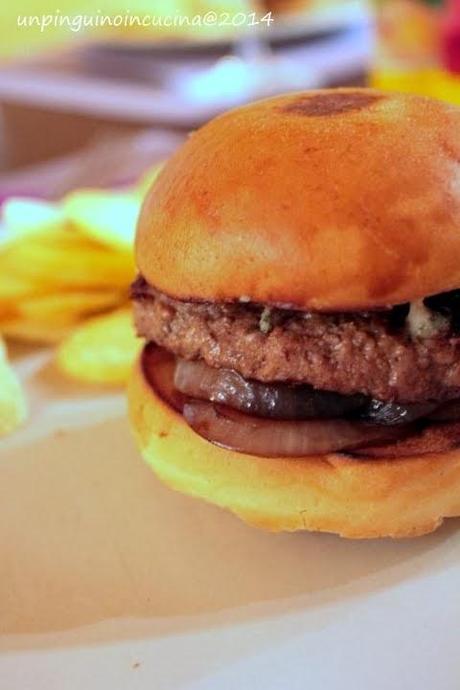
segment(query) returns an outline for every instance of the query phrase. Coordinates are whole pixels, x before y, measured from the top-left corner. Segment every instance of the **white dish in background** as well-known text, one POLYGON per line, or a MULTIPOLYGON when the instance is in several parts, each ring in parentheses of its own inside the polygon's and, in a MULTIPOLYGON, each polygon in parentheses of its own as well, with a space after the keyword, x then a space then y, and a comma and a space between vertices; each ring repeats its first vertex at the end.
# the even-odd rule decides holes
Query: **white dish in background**
POLYGON ((460 534, 458 521, 449 522, 435 534, 417 540, 352 542, 324 534, 269 534, 252 529, 223 511, 177 494, 162 486, 142 462, 129 435, 122 396, 86 391, 57 377, 44 352, 26 359, 19 364, 32 398, 32 419, 24 430, 2 442, 0 456, 0 688, 7 690, 93 690, 194 688, 223 690, 342 689, 458 690, 460 683, 459 637, 460 627, 460 534))

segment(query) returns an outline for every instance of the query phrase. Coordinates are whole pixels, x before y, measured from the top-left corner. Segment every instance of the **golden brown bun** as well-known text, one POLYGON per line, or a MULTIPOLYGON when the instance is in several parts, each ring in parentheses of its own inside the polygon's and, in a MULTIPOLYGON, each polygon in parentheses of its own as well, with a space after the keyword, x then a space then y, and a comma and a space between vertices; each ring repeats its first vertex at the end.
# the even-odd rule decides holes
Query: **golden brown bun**
POLYGON ((263 101, 223 114, 192 135, 168 163, 147 197, 138 224, 137 259, 141 273, 153 286, 175 297, 220 300, 247 298, 264 303, 276 303, 323 310, 363 309, 399 303, 460 287, 460 110, 441 102, 420 97, 356 89, 292 94, 263 101))
POLYGON ((260 458, 220 448, 204 440, 191 429, 180 415, 159 398, 146 382, 139 364, 134 369, 128 392, 130 418, 138 444, 146 461, 163 481, 175 489, 231 510, 248 523, 273 531, 311 530, 333 532, 349 538, 410 537, 428 533, 439 527, 444 517, 460 516, 460 451, 394 460, 357 460, 337 455, 290 459, 260 458))

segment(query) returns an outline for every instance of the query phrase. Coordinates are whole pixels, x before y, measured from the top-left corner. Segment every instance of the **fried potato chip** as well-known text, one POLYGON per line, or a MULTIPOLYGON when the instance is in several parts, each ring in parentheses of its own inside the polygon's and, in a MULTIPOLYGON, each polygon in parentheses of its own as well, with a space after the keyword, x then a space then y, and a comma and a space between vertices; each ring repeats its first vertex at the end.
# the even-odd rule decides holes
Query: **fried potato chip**
POLYGON ((134 260, 130 252, 115 252, 102 247, 92 246, 73 238, 68 240, 67 246, 52 242, 24 241, 16 242, 0 252, 0 280, 4 272, 17 278, 36 282, 48 291, 63 288, 87 289, 102 288, 124 288, 131 282, 135 272, 134 260))
POLYGON ((57 322, 76 319, 118 306, 127 299, 127 295, 110 291, 80 291, 31 297, 23 300, 17 305, 17 315, 24 320, 40 323, 48 323, 52 325, 57 322))
POLYGON ((22 246, 26 243, 31 248, 51 247, 63 251, 86 250, 102 250, 101 244, 81 233, 73 226, 69 223, 65 223, 58 227, 53 227, 36 229, 33 233, 13 235, 10 240, 4 247, 0 246, 0 252, 14 252, 17 248, 22 246))
POLYGON ((3 436, 15 430, 18 426, 24 422, 27 414, 27 406, 23 390, 19 381, 14 371, 8 361, 5 347, 3 342, 0 338, 0 436, 3 436))
POLYGON ((0 278, 0 307, 12 305, 19 299, 36 294, 40 292, 40 286, 36 284, 36 283, 25 278, 19 278, 12 274, 2 271, 0 278))
POLYGON ((33 344, 57 344, 72 332, 79 323, 75 320, 64 323, 41 323, 33 322, 15 317, 8 317, 0 319, 0 333, 9 340, 16 341, 25 342, 33 344))
POLYGON ((22 300, 3 310, 0 302, 0 331, 10 339, 36 343, 51 344, 59 342, 73 331, 80 323, 82 319, 117 306, 126 302, 126 294, 104 291, 85 291, 35 296, 22 300))
POLYGON ((131 251, 134 244, 135 229, 140 209, 141 201, 140 197, 131 193, 124 193, 106 192, 95 190, 81 190, 71 194, 62 201, 62 209, 69 222, 88 237, 116 250, 131 251))
POLYGON ((59 345, 57 352, 57 365, 62 372, 79 381, 96 384, 123 385, 126 381, 133 362, 141 346, 141 342, 136 338, 133 327, 131 309, 124 308, 107 315, 96 317, 84 323, 59 345))

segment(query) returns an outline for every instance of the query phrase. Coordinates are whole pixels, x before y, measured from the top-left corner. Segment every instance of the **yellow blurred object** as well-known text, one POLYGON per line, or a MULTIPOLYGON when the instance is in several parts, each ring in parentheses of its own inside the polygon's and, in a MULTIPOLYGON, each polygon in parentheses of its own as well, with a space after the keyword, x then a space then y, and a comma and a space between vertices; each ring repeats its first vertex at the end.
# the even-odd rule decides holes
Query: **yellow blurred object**
POLYGON ((13 431, 24 422, 27 415, 27 406, 23 390, 17 376, 8 361, 6 349, 2 339, 0 337, 0 436, 5 436, 13 431))
POLYGON ((98 241, 102 244, 113 249, 131 251, 133 245, 136 225, 141 203, 140 198, 131 193, 120 194, 93 190, 82 189, 74 192, 64 199, 62 203, 63 212, 68 221, 73 224, 75 228, 91 239, 98 241))
POLYGON ((60 0, 58 5, 50 0, 23 0, 19 3, 3 3, 0 33, 0 56, 25 55, 53 48, 58 49, 72 42, 114 40, 149 40, 186 38, 192 40, 209 37, 233 35, 240 30, 230 22, 222 23, 192 22, 193 16, 203 16, 208 12, 235 14, 239 12, 249 13, 255 9, 249 0, 130 0, 129 5, 123 0, 99 0, 96 6, 89 0, 60 0), (189 17, 189 22, 173 22, 174 17, 189 17), (171 18, 165 22, 164 17, 171 18))
POLYGON ((10 338, 32 342, 54 343, 59 341, 86 317, 120 306, 127 301, 129 285, 134 275, 134 264, 132 252, 125 250, 121 252, 112 251, 88 239, 84 236, 61 229, 53 229, 20 236, 7 244, 0 252, 0 331, 10 338))
POLYGON ((407 71, 400 70, 389 68, 380 68, 371 75, 371 86, 375 88, 380 89, 410 93, 421 95, 430 95, 432 89, 433 79, 433 70, 429 68, 407 71))
POLYGON ((54 323, 53 325, 40 323, 34 323, 24 319, 10 318, 0 320, 0 332, 9 340, 34 344, 53 345, 58 343, 71 333, 78 324, 75 320, 71 321, 67 320, 67 323, 54 323))
POLYGON ((17 301, 28 296, 40 294, 40 288, 37 284, 30 280, 25 278, 20 278, 3 270, 0 277, 0 313, 11 312, 17 301))
POLYGON ((83 317, 117 306, 127 299, 128 286, 135 271, 131 251, 115 252, 73 230, 67 220, 52 204, 12 198, 6 205, 3 216, 4 223, 0 248, 0 331, 10 337, 32 341, 55 342, 83 317))
POLYGON ((141 345, 140 341, 136 338, 133 327, 131 310, 127 308, 118 310, 110 314, 94 318, 79 327, 66 339, 62 342, 57 351, 57 363, 60 370, 64 373, 79 381, 96 384, 120 385, 125 383, 141 345))
MULTIPOLYGON (((231 17, 240 13, 247 14, 258 9, 257 3, 252 0, 131 0, 129 7, 130 15, 142 18, 146 16, 156 19, 143 25, 142 22, 133 21, 125 26, 113 27, 105 27, 98 32, 121 41, 176 40, 202 40, 233 36, 241 32, 241 27, 232 24, 231 17), (228 16, 226 21, 206 21, 201 19, 211 12, 217 18, 223 13, 228 16), (175 17, 183 17, 189 19, 174 22, 175 17), (193 21, 194 17, 201 17, 200 21, 193 21)), ((126 11, 126 4, 121 0, 112 0, 111 15, 118 14, 124 15, 126 11)))
POLYGON ((433 68, 407 72, 400 72, 393 70, 385 70, 381 69, 373 73, 371 80, 371 86, 375 88, 416 94, 434 97, 456 105, 460 105, 460 77, 446 72, 440 69, 433 68))
MULTIPOLYGON (((47 16, 57 16, 57 6, 50 0, 21 0, 21 3, 2 3, 2 20, 0 26, 0 56, 6 57, 31 55, 36 52, 64 45, 69 41, 78 38, 78 33, 73 33, 67 25, 58 26, 49 25, 42 27, 38 20, 47 16), (30 26, 25 26, 26 17, 37 17, 37 20, 32 22, 30 26)), ((58 6, 60 15, 71 15, 75 13, 91 12, 91 3, 77 2, 77 0, 60 0, 58 6)), ((105 0, 108 5, 111 0, 105 0)))
POLYGON ((71 251, 83 249, 101 249, 100 245, 93 242, 89 242, 88 238, 74 230, 65 219, 60 226, 51 226, 45 227, 39 226, 35 227, 29 226, 27 230, 19 227, 17 228, 6 225, 8 229, 0 246, 0 257, 9 255, 14 253, 17 248, 25 245, 36 248, 45 247, 50 247, 56 250, 63 251, 71 251))
POLYGON ((460 76, 455 74, 450 74, 447 72, 439 70, 433 78, 430 93, 435 97, 446 101, 455 105, 460 105, 460 76))
POLYGON ((118 192, 90 189, 77 190, 58 203, 54 203, 25 198, 13 198, 4 203, 0 242, 0 332, 5 338, 32 343, 60 344, 57 355, 58 366, 63 373, 82 382, 122 385, 140 346, 134 335, 128 303, 129 287, 135 275, 133 252, 135 228, 143 196, 159 172, 160 165, 149 170, 131 189, 118 192))
POLYGON ((63 288, 79 290, 101 288, 105 287, 115 289, 128 286, 135 272, 134 260, 130 252, 115 252, 84 242, 80 237, 70 240, 65 247, 47 240, 43 242, 30 239, 21 242, 17 241, 0 253, 0 276, 4 273, 37 282, 51 291, 58 291, 63 288))
POLYGON ((53 325, 67 320, 71 321, 103 311, 119 305, 123 298, 119 293, 106 291, 82 291, 31 297, 19 303, 16 310, 19 318, 37 323, 53 325))

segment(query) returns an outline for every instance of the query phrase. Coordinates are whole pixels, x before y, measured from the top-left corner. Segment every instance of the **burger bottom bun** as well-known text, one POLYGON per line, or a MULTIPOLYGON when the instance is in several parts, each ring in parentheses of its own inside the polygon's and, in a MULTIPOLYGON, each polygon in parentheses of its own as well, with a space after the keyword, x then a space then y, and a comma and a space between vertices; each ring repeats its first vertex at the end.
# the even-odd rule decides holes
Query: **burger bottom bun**
POLYGON ((218 447, 198 436, 187 424, 183 417, 160 398, 146 381, 138 361, 134 369, 128 387, 129 416, 142 455, 161 480, 172 488, 230 510, 249 524, 272 531, 288 531, 303 530, 332 532, 348 538, 411 537, 432 532, 442 524, 444 518, 460 516, 460 448, 446 453, 390 460, 355 459, 339 454, 300 458, 264 458, 238 453, 218 447))

